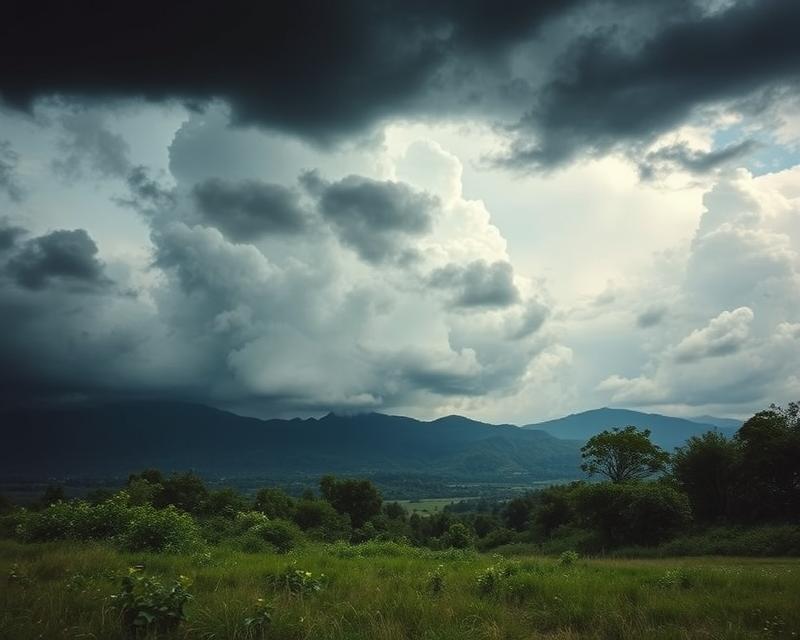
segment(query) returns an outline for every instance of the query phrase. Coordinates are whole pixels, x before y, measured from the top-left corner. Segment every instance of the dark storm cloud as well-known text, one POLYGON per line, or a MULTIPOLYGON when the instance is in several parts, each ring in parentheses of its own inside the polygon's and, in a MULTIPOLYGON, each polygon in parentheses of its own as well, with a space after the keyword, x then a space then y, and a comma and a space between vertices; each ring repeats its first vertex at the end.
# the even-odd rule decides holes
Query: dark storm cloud
POLYGON ((516 303, 519 299, 519 293, 513 281, 513 269, 509 262, 497 261, 490 264, 483 260, 476 260, 464 266, 451 264, 433 271, 429 281, 432 287, 448 289, 453 292, 453 305, 459 307, 505 307, 516 303))
POLYGON ((12 224, 7 219, 0 218, 0 253, 6 252, 14 247, 19 237, 23 236, 26 232, 26 230, 12 224))
POLYGON ((126 183, 129 191, 128 195, 115 198, 116 202, 122 205, 131 207, 146 215, 151 215, 166 211, 171 211, 177 203, 177 197, 174 190, 163 185, 146 167, 139 165, 132 168, 126 176, 126 183))
POLYGON ((63 134, 59 144, 62 156, 53 161, 53 168, 66 179, 72 180, 81 175, 84 166, 104 177, 123 177, 131 170, 128 158, 129 146, 122 136, 107 129, 99 116, 90 112, 82 111, 62 116, 60 122, 63 134))
POLYGON ((635 141, 639 143, 682 122, 699 106, 722 100, 745 98, 758 91, 795 80, 800 66, 800 4, 794 0, 744 1, 709 13, 692 0, 639 3, 632 0, 567 0, 491 2, 487 0, 322 2, 298 0, 266 3, 142 3, 99 7, 94 3, 17 3, 0 26, 0 93, 6 103, 28 109, 36 97, 59 94, 92 100, 130 97, 157 100, 177 99, 199 106, 216 97, 230 103, 234 121, 284 129, 323 142, 359 132, 387 116, 479 114, 508 123, 527 113, 512 130, 512 144, 498 163, 520 169, 553 167, 584 151, 598 153, 635 141), (512 61, 518 45, 533 41, 549 49, 512 61))
POLYGON ((6 265, 6 270, 19 286, 29 289, 40 289, 57 280, 84 288, 102 287, 110 283, 104 272, 103 263, 97 259, 98 247, 86 231, 82 229, 74 230, 59 230, 28 240, 9 260, 6 265))
POLYGON ((758 147, 758 143, 752 140, 747 140, 715 151, 705 152, 691 149, 684 143, 673 144, 648 153, 639 165, 639 174, 642 179, 647 180, 652 179, 674 168, 678 168, 697 174, 704 174, 744 156, 758 147))
POLYGON ((355 0, 336 2, 301 0, 261 3, 178 2, 166 3, 149 1, 132 4, 62 3, 17 3, 5 12, 0 32, 0 91, 8 103, 27 109, 36 97, 57 93, 89 98, 143 97, 155 100, 174 98, 195 102, 219 97, 232 104, 235 120, 283 128, 322 139, 356 130, 386 115, 400 113, 420 94, 447 61, 462 56, 491 57, 530 33, 547 18, 574 4, 576 0, 512 1, 499 10, 496 4, 482 0, 414 1, 406 2, 355 0))
POLYGON ((13 149, 9 141, 0 141, 0 191, 5 192, 8 197, 13 201, 17 202, 21 200, 23 192, 18 180, 16 169, 19 159, 18 155, 13 149))
POLYGON ((251 241, 268 234, 288 234, 299 233, 306 227, 307 215, 300 203, 299 195, 296 191, 281 185, 252 180, 232 182, 216 178, 211 178, 193 187, 193 196, 199 211, 205 222, 220 229, 231 239, 237 241, 251 241))
POLYGON ((367 262, 376 263, 393 260, 410 255, 409 239, 423 234, 430 230, 438 202, 437 198, 426 193, 416 191, 405 183, 389 181, 379 181, 359 176, 352 175, 333 183, 324 182, 316 173, 306 173, 301 178, 301 182, 309 193, 317 197, 320 213, 331 225, 342 242, 353 249, 367 262))
POLYGON ((500 164, 521 169, 554 166, 568 161, 580 152, 601 153, 627 144, 644 142, 684 121, 696 107, 720 101, 742 98, 759 90, 796 82, 800 74, 800 4, 794 0, 766 0, 759 2, 741 2, 732 8, 696 19, 669 24, 636 47, 621 39, 619 29, 607 28, 576 41, 539 93, 536 104, 517 126, 508 155, 499 160, 500 164))

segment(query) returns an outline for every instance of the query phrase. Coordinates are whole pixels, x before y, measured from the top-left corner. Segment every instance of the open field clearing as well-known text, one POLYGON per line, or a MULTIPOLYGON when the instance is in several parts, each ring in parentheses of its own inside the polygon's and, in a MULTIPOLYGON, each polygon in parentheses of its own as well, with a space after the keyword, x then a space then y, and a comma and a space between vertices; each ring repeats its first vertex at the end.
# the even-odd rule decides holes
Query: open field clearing
POLYGON ((286 554, 246 554, 217 548, 194 556, 120 552, 108 546, 77 543, 21 544, 4 540, 0 545, 0 637, 16 640, 70 638, 114 639, 127 637, 125 625, 114 598, 131 566, 140 565, 139 575, 155 576, 168 588, 181 575, 192 597, 185 606, 186 620, 165 633, 166 637, 208 639, 277 638, 281 639, 424 638, 430 639, 497 638, 791 638, 800 634, 800 560, 788 559, 693 558, 646 560, 523 557, 510 559, 467 551, 431 551, 390 543, 309 545, 286 554))

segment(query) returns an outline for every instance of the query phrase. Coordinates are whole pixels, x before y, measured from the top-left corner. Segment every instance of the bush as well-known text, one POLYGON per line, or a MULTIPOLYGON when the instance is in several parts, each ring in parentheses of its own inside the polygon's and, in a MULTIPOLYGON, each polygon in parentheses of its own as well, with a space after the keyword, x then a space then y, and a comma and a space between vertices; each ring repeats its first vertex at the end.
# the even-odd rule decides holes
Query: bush
POLYGON ((338 513, 328 502, 320 500, 301 500, 296 504, 294 516, 295 523, 312 538, 320 541, 331 542, 338 540, 349 540, 352 533, 349 515, 338 513))
POLYGON ((517 565, 502 560, 490 566, 479 574, 476 579, 476 584, 478 592, 482 595, 494 595, 499 594, 508 578, 511 577, 517 573, 517 565))
POLYGON ((187 577, 181 576, 170 586, 165 586, 155 578, 143 575, 139 569, 132 568, 127 576, 123 577, 121 590, 118 594, 111 596, 115 607, 121 612, 123 624, 129 634, 137 636, 146 636, 173 632, 185 618, 184 606, 192 597, 188 590, 191 582, 187 577))
POLYGON ((295 563, 292 563, 285 568, 283 572, 273 577, 272 580, 274 586, 279 589, 284 589, 293 594, 306 595, 321 591, 324 587, 325 575, 314 576, 312 572, 299 569, 295 563))
POLYGON ((249 511, 245 512, 238 512, 235 516, 232 530, 236 534, 243 534, 269 521, 268 517, 262 513, 257 511, 249 511))
POLYGON ((471 547, 473 542, 469 531, 463 523, 458 522, 451 525, 442 540, 445 547, 460 549, 465 549, 471 547))
POLYGON ((645 545, 655 545, 669 538, 687 526, 691 517, 689 503, 686 495, 665 484, 657 482, 638 482, 625 484, 605 483, 585 485, 576 489, 575 496, 576 511, 583 524, 598 533, 603 544, 614 546, 630 544, 645 545))
POLYGON ((180 511, 173 506, 169 506, 163 509, 157 509, 149 504, 130 508, 129 513, 129 522, 125 530, 119 537, 119 541, 122 547, 131 551, 145 551, 177 553, 194 551, 203 546, 198 528, 193 518, 188 514, 180 511))
POLYGON ((559 557, 559 564, 562 566, 570 566, 574 564, 578 561, 579 557, 578 553, 573 550, 567 550, 562 553, 559 557))
POLYGON ((17 533, 20 539, 25 542, 40 542, 69 539, 79 539, 80 524, 87 516, 90 506, 84 502, 62 502, 54 503, 38 512, 27 512, 23 515, 22 522, 18 525, 17 533))
POLYGON ((301 536, 300 532, 294 524, 283 520, 276 519, 265 522, 258 525, 251 530, 251 533, 263 540, 270 545, 279 553, 286 553, 296 546, 301 536))
POLYGON ((440 595, 444 590, 445 586, 444 571, 444 567, 440 563, 433 572, 428 572, 426 586, 426 590, 433 595, 440 595))
POLYGON ((515 532, 505 528, 498 528, 490 532, 478 542, 478 548, 483 551, 493 549, 500 546, 509 544, 515 541, 518 535, 515 532))
POLYGON ((18 535, 24 542, 38 542, 68 539, 81 540, 96 540, 109 539, 122 533, 128 524, 129 517, 128 496, 123 491, 98 505, 92 505, 84 501, 57 502, 37 512, 25 512, 21 514, 21 520, 17 530, 18 535))
POLYGON ((717 527, 698 534, 679 537, 658 547, 657 556, 703 555, 766 556, 800 556, 800 526, 786 525, 775 525, 752 528, 732 527, 717 527))

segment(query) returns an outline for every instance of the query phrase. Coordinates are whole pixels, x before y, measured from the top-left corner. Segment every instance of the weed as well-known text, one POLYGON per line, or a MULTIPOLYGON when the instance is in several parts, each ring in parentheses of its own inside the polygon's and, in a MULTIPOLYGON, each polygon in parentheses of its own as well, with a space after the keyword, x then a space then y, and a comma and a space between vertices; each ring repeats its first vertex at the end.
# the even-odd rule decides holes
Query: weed
POLYGON ((266 629, 272 621, 272 615, 273 609, 272 605, 266 602, 264 598, 258 598, 256 602, 256 606, 252 615, 244 619, 244 625, 250 636, 263 635, 266 629))
POLYGON ((444 569, 443 565, 439 564, 435 570, 428 573, 427 577, 426 590, 433 595, 440 595, 444 590, 445 586, 444 569))
POLYGON ((286 567, 283 572, 272 578, 273 584, 278 588, 286 589, 289 593, 303 595, 312 594, 321 591, 324 585, 325 575, 321 574, 316 578, 312 572, 303 570, 297 568, 296 563, 293 562, 286 567))
POLYGON ((111 597, 114 607, 121 613, 123 625, 129 634, 136 636, 145 635, 151 632, 162 633, 173 631, 185 619, 184 606, 192 597, 188 590, 192 580, 182 575, 170 586, 165 586, 156 578, 144 575, 141 569, 132 566, 127 575, 122 578, 121 591, 111 597))

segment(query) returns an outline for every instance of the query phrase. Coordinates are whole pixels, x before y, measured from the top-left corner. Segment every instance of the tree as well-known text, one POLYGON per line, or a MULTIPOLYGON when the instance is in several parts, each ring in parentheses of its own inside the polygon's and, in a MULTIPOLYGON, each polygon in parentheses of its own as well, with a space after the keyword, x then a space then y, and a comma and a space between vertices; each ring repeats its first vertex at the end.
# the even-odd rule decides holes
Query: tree
POLYGON ((515 498, 509 501, 504 510, 503 515, 506 526, 511 529, 521 532, 528 528, 533 506, 529 496, 515 498))
POLYGON ((247 500, 235 489, 230 487, 227 487, 216 490, 210 491, 205 506, 205 513, 212 516, 216 515, 231 519, 235 517, 236 513, 245 511, 248 507, 247 500))
POLYGON ((153 505, 160 508, 168 505, 172 505, 189 513, 199 514, 204 511, 208 498, 208 491, 202 479, 197 475, 191 472, 180 474, 174 474, 168 479, 162 481, 162 489, 154 497, 153 505))
POLYGON ((678 449, 672 457, 672 473, 679 487, 688 495, 694 516, 697 520, 708 522, 721 519, 729 514, 736 480, 740 449, 737 442, 715 431, 708 431, 702 435, 690 437, 685 446, 678 449))
POLYGON ((389 520, 396 520, 405 521, 407 514, 405 509, 402 505, 397 502, 392 502, 384 504, 384 512, 389 520))
POLYGON ((470 532, 466 526, 460 522, 456 522, 450 526, 447 532, 443 538, 443 544, 447 547, 459 549, 464 549, 472 546, 473 541, 470 532))
POLYGON ((743 424, 733 439, 741 447, 741 454, 738 475, 742 482, 737 492, 739 517, 748 520, 781 519, 788 518, 796 520, 800 511, 800 404, 792 402, 784 409, 773 404, 768 410, 759 412, 743 424))
POLYGON ((619 483, 643 479, 665 469, 670 459, 670 455, 650 441, 650 430, 639 431, 635 426, 627 426, 622 429, 616 428, 604 431, 590 438, 581 450, 582 457, 585 462, 581 465, 581 469, 591 475, 602 474, 615 483, 619 483))
POLYGON ((654 545, 667 539, 683 529, 690 522, 691 512, 687 496, 662 482, 622 483, 605 482, 580 486, 574 490, 575 507, 580 524, 596 533, 601 544, 615 546, 631 544, 640 545, 654 545))
POLYGON ((351 534, 351 526, 349 516, 338 512, 327 502, 323 500, 299 500, 296 504, 294 516, 295 523, 312 537, 326 541, 349 539, 351 534))
POLYGON ((368 480, 361 480, 349 479, 339 480, 329 475, 323 477, 320 482, 320 487, 323 497, 340 513, 349 515, 353 528, 360 528, 372 517, 381 512, 382 498, 380 493, 373 483, 368 480))
POLYGON ((39 501, 39 506, 44 508, 56 503, 67 500, 67 497, 64 488, 60 485, 53 485, 51 484, 46 487, 39 501))
POLYGON ((272 487, 266 487, 258 491, 255 498, 254 509, 263 513, 270 518, 278 518, 289 519, 293 518, 295 509, 294 500, 280 488, 272 487))
POLYGON ((574 517, 571 492, 579 485, 573 484, 567 486, 555 485, 542 490, 538 493, 539 505, 533 516, 533 522, 545 537, 549 537, 555 529, 572 521, 574 517))

